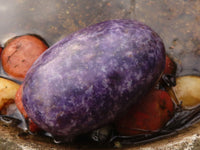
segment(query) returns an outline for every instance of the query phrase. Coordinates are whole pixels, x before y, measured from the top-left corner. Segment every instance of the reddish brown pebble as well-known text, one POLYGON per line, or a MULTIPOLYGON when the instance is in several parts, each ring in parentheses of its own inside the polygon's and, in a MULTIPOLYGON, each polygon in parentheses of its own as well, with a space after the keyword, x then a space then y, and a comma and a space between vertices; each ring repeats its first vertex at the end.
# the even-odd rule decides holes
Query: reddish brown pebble
POLYGON ((22 36, 16 37, 12 39, 7 42, 5 47, 3 51, 1 56, 3 69, 4 69, 7 74, 17 79, 22 81, 24 78, 28 70, 32 65, 37 58, 45 51, 48 47, 42 40, 37 37, 33 35, 24 35, 22 36))

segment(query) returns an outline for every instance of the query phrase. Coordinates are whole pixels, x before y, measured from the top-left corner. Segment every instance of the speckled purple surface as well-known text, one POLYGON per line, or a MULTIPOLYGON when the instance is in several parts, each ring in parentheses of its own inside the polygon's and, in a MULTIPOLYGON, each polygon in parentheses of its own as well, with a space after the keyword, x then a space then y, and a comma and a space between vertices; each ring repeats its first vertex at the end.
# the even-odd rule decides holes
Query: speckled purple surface
POLYGON ((81 30, 69 36, 50 47, 36 62, 29 71, 25 79, 24 84, 23 101, 25 109, 32 120, 45 130, 57 136, 63 136, 72 137, 87 131, 97 128, 102 125, 107 123, 113 121, 116 115, 124 111, 128 106, 136 101, 148 91, 156 82, 164 69, 165 61, 165 52, 163 43, 159 36, 148 27, 136 21, 128 20, 113 20, 97 24, 81 30))

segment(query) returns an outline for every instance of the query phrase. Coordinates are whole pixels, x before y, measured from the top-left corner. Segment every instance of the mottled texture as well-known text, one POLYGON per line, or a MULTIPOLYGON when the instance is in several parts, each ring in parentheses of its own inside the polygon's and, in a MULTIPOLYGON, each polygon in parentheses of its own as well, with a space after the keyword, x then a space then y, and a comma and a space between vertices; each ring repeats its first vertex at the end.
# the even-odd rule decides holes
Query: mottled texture
POLYGON ((142 96, 153 86, 160 76, 164 68, 165 62, 165 52, 163 43, 157 34, 148 27, 136 21, 128 20, 112 20, 93 25, 81 30, 71 35, 60 41, 48 49, 36 62, 29 71, 24 82, 24 87, 23 100, 24 106, 30 118, 42 128, 54 135, 71 137, 96 128, 109 122, 113 121, 116 115, 124 111, 128 106, 136 101, 142 96))

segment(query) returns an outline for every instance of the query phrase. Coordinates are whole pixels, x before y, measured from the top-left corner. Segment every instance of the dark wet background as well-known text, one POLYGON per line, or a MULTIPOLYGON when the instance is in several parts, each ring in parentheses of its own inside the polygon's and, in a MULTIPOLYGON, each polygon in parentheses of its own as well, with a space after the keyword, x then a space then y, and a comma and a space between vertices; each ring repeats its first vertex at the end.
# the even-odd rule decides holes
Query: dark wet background
POLYGON ((7 40, 15 36, 30 33, 37 34, 41 36, 51 45, 73 32, 92 24, 110 19, 136 19, 148 25, 160 35, 164 41, 167 53, 174 59, 178 66, 177 75, 182 75, 191 74, 200 75, 200 0, 95 0, 22 0, 0 0, 0 43, 2 47, 7 40))

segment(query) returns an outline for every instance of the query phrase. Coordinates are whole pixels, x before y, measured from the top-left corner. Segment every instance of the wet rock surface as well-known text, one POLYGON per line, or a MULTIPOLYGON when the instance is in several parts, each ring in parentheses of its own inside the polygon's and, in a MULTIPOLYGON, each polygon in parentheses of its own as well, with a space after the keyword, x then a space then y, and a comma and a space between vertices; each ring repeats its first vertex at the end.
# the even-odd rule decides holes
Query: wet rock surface
MULTIPOLYGON (((0 28, 0 44, 4 45, 5 41, 17 35, 32 33, 40 35, 51 45, 66 36, 80 29, 92 24, 110 19, 136 19, 148 25, 158 33, 163 38, 167 52, 174 60, 178 66, 178 70, 177 75, 184 75, 189 74, 200 75, 200 67, 199 63, 200 57, 200 0, 179 0, 175 1, 171 0, 128 0, 124 1, 118 0, 113 1, 109 0, 101 0, 97 1, 89 0, 63 0, 59 1, 53 0, 49 1, 45 0, 41 1, 37 0, 32 1, 18 0, 14 1, 10 0, 5 1, 0 0, 0 17, 1 21, 0 28)), ((10 127, 4 124, 0 124, 0 149, 20 149, 24 150, 29 149, 39 150, 52 149, 88 149, 83 145, 76 146, 67 144, 65 145, 54 144, 51 139, 38 136, 22 134, 22 131, 14 127, 10 127)), ((131 150, 140 148, 143 149, 147 148, 152 149, 182 149, 185 147, 193 149, 198 149, 200 144, 200 128, 198 124, 173 137, 169 138, 139 147, 129 147, 124 149, 131 150)), ((2 69, 0 69, 0 73, 4 74, 2 69)))

